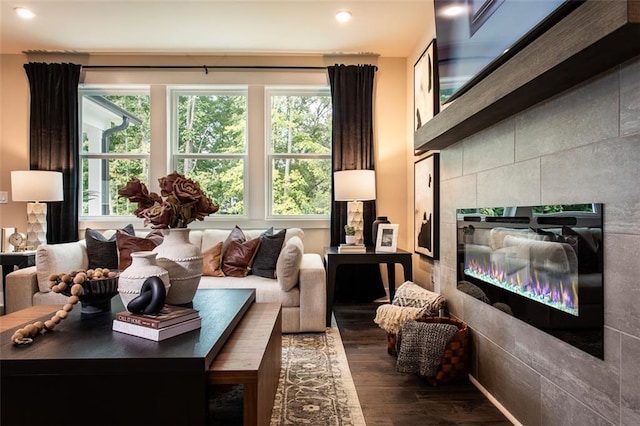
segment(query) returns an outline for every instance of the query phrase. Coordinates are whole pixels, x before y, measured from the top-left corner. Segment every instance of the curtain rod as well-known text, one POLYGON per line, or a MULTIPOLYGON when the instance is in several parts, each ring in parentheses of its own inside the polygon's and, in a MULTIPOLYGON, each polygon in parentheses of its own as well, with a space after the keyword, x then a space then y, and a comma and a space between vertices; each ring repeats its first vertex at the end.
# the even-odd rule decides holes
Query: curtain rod
POLYGON ((213 66, 205 65, 83 65, 82 69, 202 69, 207 75, 210 69, 241 69, 272 70, 284 69, 299 70, 326 70, 328 67, 310 66, 249 66, 217 65, 213 66))

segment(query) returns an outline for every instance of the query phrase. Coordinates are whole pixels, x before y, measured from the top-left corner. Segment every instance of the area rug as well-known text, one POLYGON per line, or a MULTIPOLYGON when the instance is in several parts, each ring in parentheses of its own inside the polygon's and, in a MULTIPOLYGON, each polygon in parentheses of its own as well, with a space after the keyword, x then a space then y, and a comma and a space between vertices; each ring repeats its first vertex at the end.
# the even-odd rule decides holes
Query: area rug
POLYGON ((364 419, 343 346, 338 329, 332 326, 324 333, 286 334, 282 336, 283 349, 282 358, 282 368, 272 413, 271 426, 288 425, 325 425, 356 426, 365 425, 364 419))
MULTIPOLYGON (((348 363, 338 328, 334 326, 321 333, 282 334, 282 367, 272 413, 271 426, 289 425, 336 426, 364 426, 365 422, 348 363)), ((208 424, 229 426, 242 425, 242 386, 228 386, 217 388, 210 402, 210 418, 208 424)))

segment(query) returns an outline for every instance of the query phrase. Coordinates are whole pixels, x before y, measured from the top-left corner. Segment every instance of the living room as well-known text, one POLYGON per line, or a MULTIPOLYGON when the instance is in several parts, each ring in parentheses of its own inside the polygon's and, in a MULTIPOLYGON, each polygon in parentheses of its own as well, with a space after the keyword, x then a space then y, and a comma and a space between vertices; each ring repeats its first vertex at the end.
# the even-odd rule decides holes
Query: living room
MULTIPOLYGON (((523 108, 509 106, 497 109, 515 110, 502 118, 483 127, 474 122, 475 131, 457 135, 455 143, 440 145, 440 259, 413 254, 413 281, 446 296, 451 313, 471 326, 474 353, 470 374, 500 405, 522 424, 640 424, 640 397, 635 386, 640 378, 640 293, 635 279, 640 251, 639 182, 640 138, 640 59, 637 52, 640 41, 636 36, 611 41, 635 47, 637 53, 557 90, 553 95, 523 108), (456 208, 567 203, 604 202, 605 254, 604 314, 605 334, 604 359, 595 358, 457 291, 456 208)), ((102 45, 87 47, 41 39, 11 49, 5 35, 16 4, 2 1, 2 35, 0 99, 0 191, 10 190, 10 171, 29 169, 29 86, 23 65, 28 62, 71 62, 89 66, 182 66, 325 67, 336 63, 377 65, 374 102, 374 149, 377 190, 376 211, 399 225, 398 247, 414 252, 414 164, 430 152, 430 137, 414 133, 414 65, 436 34, 432 2, 354 2, 349 5, 355 20, 369 8, 388 8, 400 3, 409 28, 420 28, 394 53, 381 39, 370 49, 347 43, 309 53, 313 49, 295 48, 266 53, 254 46, 235 50, 199 48, 188 54, 179 54, 181 47, 163 49, 143 42, 153 37, 144 34, 128 48, 113 49, 107 43, 110 37, 101 26, 102 45)), ((212 70, 189 71, 180 76, 170 70, 87 69, 82 84, 148 84, 161 95, 167 84, 239 83, 232 73, 212 70)), ((327 84, 326 70, 271 72, 246 71, 251 84, 291 84, 327 84)), ((330 243, 328 220, 304 227, 306 251, 321 253, 330 243)), ((0 227, 26 228, 25 203, 11 202, 0 204, 0 227)), ((81 228, 115 229, 133 221, 81 219, 81 228)), ((158 177, 168 173, 166 152, 154 157, 152 174, 158 177)), ((154 143, 167 144, 166 123, 158 123, 154 129, 154 143)), ((596 63, 611 61, 604 50, 617 50, 609 46, 588 52, 596 63)), ((597 25, 580 25, 565 30, 585 38, 597 25)), ((247 219, 246 228, 270 226, 262 214, 247 219)), ((444 108, 424 130, 430 130, 452 114, 444 108)), ((216 218, 215 227, 232 227, 237 223, 216 218)), ((344 41, 343 27, 335 26, 329 31, 344 41)), ((304 12, 313 2, 275 2, 299 4, 304 12)), ((211 222, 194 223, 194 229, 205 229, 211 222)), ((546 57, 561 55, 549 46, 546 57)), ((579 73, 567 64, 562 73, 579 73)), ((494 96, 485 85, 484 92, 468 92, 494 96)), ((497 85, 510 83, 504 74, 497 85)), ((601 2, 589 0, 580 9, 601 2)), ((632 9, 638 2, 622 2, 632 9)), ((464 95, 454 102, 469 101, 464 95)), ((142 229, 142 221, 132 222, 142 229)))

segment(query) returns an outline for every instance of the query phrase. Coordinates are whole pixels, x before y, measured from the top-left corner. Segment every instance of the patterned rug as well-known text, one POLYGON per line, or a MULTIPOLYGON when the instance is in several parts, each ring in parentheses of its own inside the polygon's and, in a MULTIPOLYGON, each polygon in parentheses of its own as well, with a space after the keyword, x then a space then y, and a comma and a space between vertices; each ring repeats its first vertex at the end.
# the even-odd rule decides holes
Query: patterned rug
POLYGON ((338 329, 331 327, 325 333, 289 334, 283 335, 282 368, 272 414, 271 425, 327 425, 356 426, 365 425, 364 419, 338 329))
MULTIPOLYGON (((289 425, 336 426, 364 426, 365 422, 338 329, 333 326, 323 333, 282 334, 282 368, 272 413, 271 426, 289 425)), ((236 386, 224 389, 212 399, 210 406, 212 417, 209 424, 229 426, 234 425, 242 425, 242 386, 236 386)))

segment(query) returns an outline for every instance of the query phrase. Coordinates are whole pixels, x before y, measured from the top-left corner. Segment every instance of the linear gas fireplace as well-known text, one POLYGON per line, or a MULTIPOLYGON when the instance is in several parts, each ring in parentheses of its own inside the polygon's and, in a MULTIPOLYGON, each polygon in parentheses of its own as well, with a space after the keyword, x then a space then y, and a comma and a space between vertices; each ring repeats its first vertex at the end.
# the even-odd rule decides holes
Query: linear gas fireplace
POLYGON ((596 357, 603 358, 603 245, 602 204, 584 204, 461 209, 457 211, 458 257, 458 289, 530 324, 596 357))

